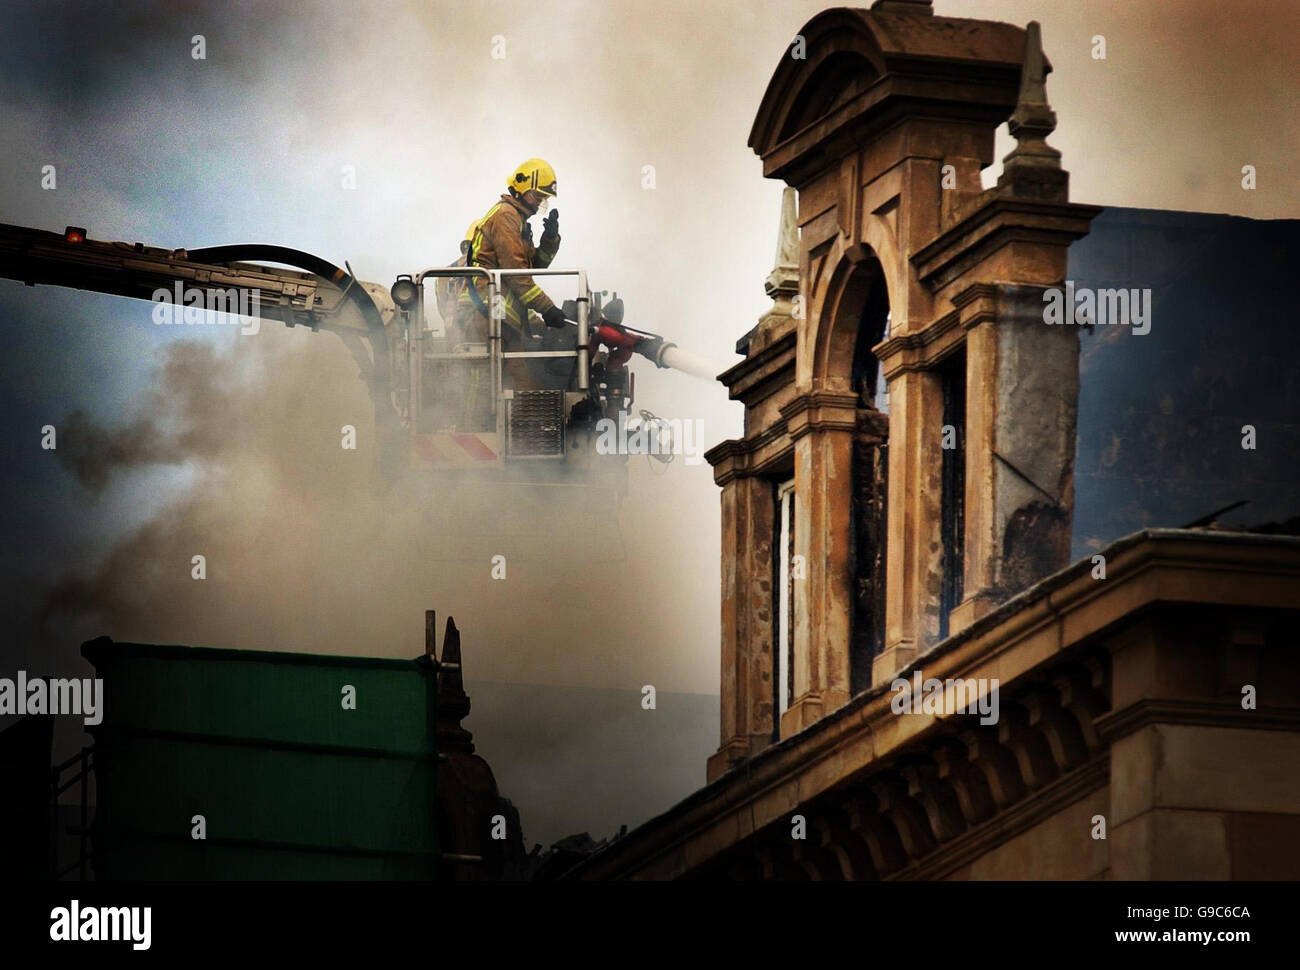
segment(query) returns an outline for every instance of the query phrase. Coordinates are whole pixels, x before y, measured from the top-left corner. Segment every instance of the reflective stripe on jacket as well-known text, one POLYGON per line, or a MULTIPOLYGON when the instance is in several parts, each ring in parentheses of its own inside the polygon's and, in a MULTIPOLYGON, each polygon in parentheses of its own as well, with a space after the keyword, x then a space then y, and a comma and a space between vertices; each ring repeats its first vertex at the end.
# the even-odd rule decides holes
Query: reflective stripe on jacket
MULTIPOLYGON (((540 247, 533 245, 527 219, 530 213, 523 203, 509 195, 502 195, 501 200, 492 207, 479 223, 471 237, 473 265, 492 269, 544 268, 550 265, 558 249, 559 237, 543 237, 540 247)), ((532 277, 522 275, 503 278, 502 290, 505 320, 519 328, 526 317, 526 308, 543 315, 555 305, 532 277)), ((471 283, 476 289, 481 302, 486 305, 488 297, 488 281, 476 278, 471 283)), ((460 295, 459 302, 474 304, 467 287, 460 295)))

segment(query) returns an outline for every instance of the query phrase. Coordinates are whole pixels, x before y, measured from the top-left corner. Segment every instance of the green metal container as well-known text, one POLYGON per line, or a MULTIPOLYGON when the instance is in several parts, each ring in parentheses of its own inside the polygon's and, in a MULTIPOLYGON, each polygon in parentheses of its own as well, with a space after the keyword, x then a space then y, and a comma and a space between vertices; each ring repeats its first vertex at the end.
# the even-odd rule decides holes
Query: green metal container
POLYGON ((101 637, 82 646, 104 684, 103 723, 90 729, 96 740, 96 813, 93 831, 94 865, 97 879, 433 879, 437 861, 435 666, 424 656, 412 661, 119 643, 101 637), (346 688, 354 690, 355 709, 345 709, 346 688), (207 838, 193 837, 201 814, 207 838))

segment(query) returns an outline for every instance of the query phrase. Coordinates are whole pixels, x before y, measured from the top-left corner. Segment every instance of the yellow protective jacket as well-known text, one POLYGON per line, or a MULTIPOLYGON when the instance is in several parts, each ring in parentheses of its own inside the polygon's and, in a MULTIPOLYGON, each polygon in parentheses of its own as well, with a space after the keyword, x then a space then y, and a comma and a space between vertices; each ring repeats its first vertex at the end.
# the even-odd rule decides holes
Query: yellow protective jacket
MULTIPOLYGON (((539 245, 533 245, 527 217, 533 213, 522 201, 504 193, 500 200, 483 217, 470 234, 471 247, 469 253, 473 265, 494 269, 544 268, 550 265, 558 249, 560 237, 543 235, 539 245)), ((504 278, 502 289, 505 322, 516 328, 522 328, 528 308, 541 315, 555 305, 529 275, 504 278)), ((458 311, 464 316, 467 303, 482 315, 467 286, 460 294, 458 311)), ((487 306, 488 286, 485 280, 475 279, 471 285, 475 286, 481 303, 487 306)))

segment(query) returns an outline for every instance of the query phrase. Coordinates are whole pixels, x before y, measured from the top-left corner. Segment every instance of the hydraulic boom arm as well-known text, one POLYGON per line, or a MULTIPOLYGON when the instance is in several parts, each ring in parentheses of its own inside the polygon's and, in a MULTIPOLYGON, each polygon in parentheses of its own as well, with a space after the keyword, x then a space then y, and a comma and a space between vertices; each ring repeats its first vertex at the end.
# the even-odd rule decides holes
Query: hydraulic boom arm
POLYGON ((386 288, 355 280, 347 271, 309 254, 282 247, 262 245, 235 245, 188 251, 88 239, 84 230, 71 227, 62 234, 0 223, 0 276, 32 285, 52 285, 150 300, 159 288, 171 293, 176 283, 204 292, 237 290, 258 292, 259 317, 293 325, 378 336, 393 313, 386 288), (298 267, 303 271, 257 265, 245 260, 266 260, 298 267))

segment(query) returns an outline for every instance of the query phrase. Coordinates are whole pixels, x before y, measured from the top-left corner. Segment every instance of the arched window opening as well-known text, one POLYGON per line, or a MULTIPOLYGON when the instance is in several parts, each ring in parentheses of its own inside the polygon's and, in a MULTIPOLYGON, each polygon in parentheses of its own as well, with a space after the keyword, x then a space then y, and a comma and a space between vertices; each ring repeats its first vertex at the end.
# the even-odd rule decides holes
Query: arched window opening
POLYGON ((857 326, 850 380, 859 397, 852 463, 853 495, 852 507, 853 613, 851 623, 850 668, 851 691, 855 694, 870 688, 873 658, 884 649, 886 526, 888 462, 888 397, 880 364, 871 349, 887 335, 890 313, 887 289, 882 276, 877 276, 868 291, 857 326))

